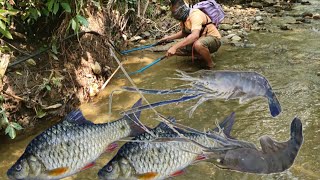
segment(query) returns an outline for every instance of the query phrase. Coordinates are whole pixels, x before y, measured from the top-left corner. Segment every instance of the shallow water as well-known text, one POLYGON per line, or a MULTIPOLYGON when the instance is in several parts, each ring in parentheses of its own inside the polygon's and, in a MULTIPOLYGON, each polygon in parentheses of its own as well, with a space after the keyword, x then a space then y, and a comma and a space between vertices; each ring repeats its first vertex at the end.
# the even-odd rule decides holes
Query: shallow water
MULTIPOLYGON (((280 142, 289 139, 290 123, 295 116, 300 117, 303 123, 304 143, 292 167, 285 172, 268 175, 258 175, 219 169, 214 165, 206 162, 202 162, 188 167, 183 175, 173 179, 200 179, 204 180, 217 179, 320 179, 320 156, 318 152, 320 148, 320 119, 320 76, 316 76, 320 69, 320 45, 319 41, 320 33, 314 30, 320 29, 320 21, 313 21, 312 24, 294 25, 294 31, 277 31, 273 33, 250 33, 249 40, 257 45, 253 48, 240 48, 225 45, 221 47, 214 59, 217 65, 216 70, 234 70, 255 71, 264 75, 269 81, 277 95, 282 106, 282 112, 277 118, 272 118, 269 112, 267 102, 264 98, 256 99, 244 104, 240 104, 236 101, 208 101, 199 106, 191 118, 185 110, 197 101, 193 101, 156 108, 157 111, 166 116, 173 116, 181 123, 200 130, 213 128, 216 120, 220 121, 232 112, 236 112, 236 122, 232 131, 232 137, 252 142, 259 146, 258 137, 268 134, 280 142)), ((120 117, 119 112, 130 108, 139 97, 138 93, 130 93, 126 92, 116 93, 113 100, 112 115, 108 114, 108 96, 110 92, 124 85, 130 86, 129 81, 121 77, 115 77, 103 92, 91 103, 81 105, 82 109, 87 118, 97 123, 115 120, 120 117)), ((172 57, 161 62, 147 70, 143 73, 132 77, 137 86, 141 88, 170 89, 183 85, 181 81, 173 80, 168 77, 174 77, 175 69, 192 72, 198 70, 198 66, 193 65, 190 58, 172 57)), ((12 141, 2 138, 0 149, 0 179, 6 179, 6 171, 18 158, 23 152, 26 146, 37 133, 23 139, 12 141)), ((137 52, 129 55, 125 65, 128 72, 134 71, 163 55, 145 52, 137 52)), ((97 179, 97 171, 113 157, 114 153, 102 155, 98 160, 96 166, 66 179, 97 179)), ((154 118, 154 112, 150 110, 142 111, 141 121, 146 124, 152 126, 158 123, 154 118)), ((313 6, 298 6, 296 11, 308 11, 315 12, 320 10, 320 2, 312 1, 313 6)), ((169 95, 163 96, 157 95, 145 95, 148 101, 154 102, 179 96, 169 95)), ((39 126, 39 133, 52 124, 44 123, 39 126)), ((276 23, 278 19, 273 19, 276 23)))

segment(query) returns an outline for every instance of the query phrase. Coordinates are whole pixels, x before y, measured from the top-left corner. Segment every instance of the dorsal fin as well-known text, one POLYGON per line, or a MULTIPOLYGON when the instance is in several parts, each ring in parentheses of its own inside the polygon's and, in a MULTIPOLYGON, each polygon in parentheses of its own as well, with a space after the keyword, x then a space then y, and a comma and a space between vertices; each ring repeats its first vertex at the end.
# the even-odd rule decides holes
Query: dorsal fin
MULTIPOLYGON (((139 121, 141 113, 141 111, 137 111, 137 112, 131 114, 127 114, 123 116, 126 117, 130 117, 128 118, 134 121, 139 121)), ((139 107, 142 105, 142 98, 140 98, 131 108, 131 109, 139 107)))
MULTIPOLYGON (((143 133, 147 131, 145 130, 147 129, 150 130, 150 128, 146 126, 143 125, 140 121, 141 110, 136 112, 135 112, 131 114, 127 114, 122 117, 125 119, 126 119, 131 129, 130 137, 134 137, 143 133), (147 128, 145 129, 143 127, 147 128)), ((142 100, 141 98, 131 107, 133 108, 140 107, 142 104, 142 100)))
MULTIPOLYGON (((165 130, 171 130, 171 129, 166 123, 162 122, 161 122, 154 128, 157 128, 165 130)), ((176 119, 174 117, 170 116, 166 118, 168 119, 167 120, 173 123, 177 122, 176 121, 176 119)))
POLYGON ((80 109, 76 109, 78 110, 71 111, 64 119, 64 121, 67 121, 68 123, 77 124, 95 124, 92 122, 87 120, 83 115, 80 109))
MULTIPOLYGON (((230 134, 233 126, 234 125, 235 117, 235 112, 233 112, 227 117, 219 124, 220 128, 224 129, 223 130, 223 132, 228 138, 232 138, 230 134)), ((218 132, 219 132, 219 128, 217 127, 212 130, 218 132)))

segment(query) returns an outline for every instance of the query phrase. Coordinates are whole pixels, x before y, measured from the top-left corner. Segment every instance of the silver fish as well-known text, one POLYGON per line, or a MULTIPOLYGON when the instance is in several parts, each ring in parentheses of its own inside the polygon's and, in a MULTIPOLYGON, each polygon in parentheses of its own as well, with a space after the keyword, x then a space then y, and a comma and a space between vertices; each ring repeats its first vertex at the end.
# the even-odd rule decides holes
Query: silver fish
MULTIPOLYGON (((93 166, 96 159, 104 152, 108 150, 113 150, 114 146, 113 142, 128 136, 134 136, 142 132, 141 128, 137 124, 138 119, 140 116, 140 112, 126 116, 114 122, 99 124, 95 124, 89 121, 84 118, 81 111, 77 110, 70 113, 65 117, 63 121, 51 127, 33 139, 28 145, 25 151, 13 166, 8 170, 7 175, 10 179, 58 179, 69 176, 78 172, 84 170, 93 166)), ((141 105, 141 99, 133 106, 134 107, 141 105)))
MULTIPOLYGON (((151 131, 154 136, 148 133, 144 133, 136 137, 130 142, 121 147, 116 156, 99 171, 98 175, 100 179, 162 179, 174 176, 179 175, 185 167, 197 161, 205 159, 206 157, 201 146, 215 148, 218 152, 220 149, 228 149, 224 147, 229 146, 233 148, 233 146, 237 147, 239 145, 231 143, 227 144, 227 138, 221 133, 214 133, 190 132, 180 129, 176 129, 187 139, 179 138, 178 134, 171 129, 164 123, 160 123, 157 127, 151 130, 151 131)), ((231 128, 233 123, 233 116, 231 116, 223 122, 232 121, 230 126, 227 126, 228 123, 222 124, 224 127, 231 128)), ((223 132, 229 132, 228 130, 223 132)))
MULTIPOLYGON (((280 104, 267 79, 263 76, 255 72, 220 71, 202 70, 193 73, 187 73, 179 71, 178 78, 172 78, 189 82, 187 85, 191 88, 167 90, 145 89, 138 89, 140 92, 148 94, 184 94, 185 96, 179 99, 168 100, 157 102, 152 104, 138 107, 122 113, 126 114, 145 109, 149 109, 151 107, 156 107, 174 103, 188 101, 188 100, 200 98, 196 104, 190 108, 189 116, 191 116, 198 106, 204 102, 211 99, 222 99, 226 100, 239 98, 239 102, 242 103, 247 101, 253 98, 261 96, 267 98, 271 115, 274 117, 280 114, 281 110, 280 104)), ((123 87, 123 90, 130 91, 138 91, 131 87, 123 87)))

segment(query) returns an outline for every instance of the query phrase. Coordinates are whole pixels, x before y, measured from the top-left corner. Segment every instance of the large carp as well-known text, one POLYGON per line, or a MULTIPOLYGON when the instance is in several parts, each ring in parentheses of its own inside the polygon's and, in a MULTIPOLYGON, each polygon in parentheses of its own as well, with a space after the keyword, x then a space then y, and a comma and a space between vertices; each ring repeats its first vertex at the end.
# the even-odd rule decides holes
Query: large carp
MULTIPOLYGON (((138 119, 140 116, 140 112, 128 115, 109 123, 95 124, 85 119, 80 110, 69 113, 64 119, 64 120, 46 130, 36 137, 30 142, 22 155, 12 167, 8 170, 7 174, 10 179, 58 179, 69 176, 78 172, 89 168, 93 166, 96 159, 103 153, 114 148, 113 142, 128 136, 134 136, 142 132, 141 128, 137 124, 138 119)), ((141 99, 133 106, 133 107, 141 106, 141 99)))

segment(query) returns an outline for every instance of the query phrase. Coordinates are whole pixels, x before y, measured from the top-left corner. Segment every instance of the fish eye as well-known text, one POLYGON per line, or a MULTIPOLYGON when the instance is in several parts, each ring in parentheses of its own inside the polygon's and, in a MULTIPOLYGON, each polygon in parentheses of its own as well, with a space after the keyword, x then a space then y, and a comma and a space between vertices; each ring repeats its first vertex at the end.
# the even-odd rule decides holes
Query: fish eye
POLYGON ((108 166, 107 165, 106 170, 108 173, 112 172, 113 169, 112 166, 108 166))
POLYGON ((20 164, 15 167, 15 168, 17 171, 21 171, 22 167, 20 164))

